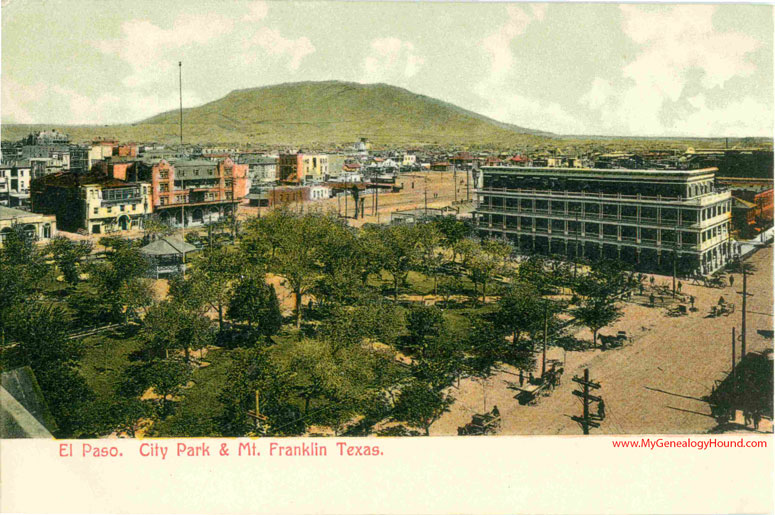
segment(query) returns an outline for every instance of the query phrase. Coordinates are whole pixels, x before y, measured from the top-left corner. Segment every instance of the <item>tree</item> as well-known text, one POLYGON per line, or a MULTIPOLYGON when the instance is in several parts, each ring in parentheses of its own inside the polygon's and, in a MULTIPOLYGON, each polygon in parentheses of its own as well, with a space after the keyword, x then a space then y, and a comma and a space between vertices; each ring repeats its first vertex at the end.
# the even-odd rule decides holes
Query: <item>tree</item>
POLYGON ((635 284, 619 262, 602 261, 595 264, 588 274, 577 279, 574 292, 582 299, 580 305, 572 311, 577 322, 589 328, 593 333, 593 346, 597 346, 597 334, 600 329, 618 320, 622 315, 622 309, 617 303, 617 298, 628 291, 635 284))
POLYGON ((471 235, 473 231, 471 225, 466 222, 458 220, 453 216, 438 217, 434 220, 434 224, 438 229, 441 234, 442 241, 445 247, 452 252, 452 263, 455 263, 457 255, 458 243, 471 235))
POLYGON ((243 240, 244 251, 250 256, 265 255, 269 263, 269 270, 285 279, 295 298, 296 327, 301 327, 303 297, 315 287, 322 273, 321 254, 328 232, 337 230, 341 225, 334 217, 317 212, 309 212, 304 214, 294 213, 286 209, 277 209, 265 217, 251 224, 243 240))
POLYGON ((408 335, 406 338, 406 347, 411 351, 415 353, 421 353, 423 349, 427 346, 431 338, 438 337, 444 329, 444 320, 443 315, 440 309, 434 306, 429 306, 420 305, 413 306, 406 312, 406 318, 408 335))
POLYGON ((126 433, 128 437, 135 438, 141 424, 141 420, 149 415, 146 403, 136 398, 127 398, 117 397, 115 401, 111 404, 109 411, 109 416, 112 421, 112 426, 120 433, 126 433))
POLYGON ((135 310, 147 307, 151 300, 148 282, 143 280, 148 269, 148 261, 140 252, 140 248, 138 244, 129 240, 117 237, 104 237, 100 239, 100 244, 106 247, 106 261, 92 264, 89 268, 90 281, 95 285, 95 291, 99 292, 96 300, 105 304, 105 311, 110 313, 114 321, 120 320, 123 314, 124 322, 128 323, 132 314, 135 310))
POLYGON ((466 346, 467 355, 466 366, 471 374, 480 381, 482 387, 484 411, 487 411, 486 387, 490 376, 496 371, 498 362, 508 353, 505 343, 504 335, 493 322, 481 317, 475 317, 472 321, 470 330, 467 337, 466 346))
POLYGON ((255 431, 255 420, 248 416, 249 411, 255 410, 255 392, 259 391, 261 415, 266 415, 270 434, 283 435, 297 435, 304 432, 305 424, 302 415, 292 402, 292 386, 289 380, 288 373, 278 367, 265 349, 259 348, 239 349, 234 351, 224 384, 218 395, 218 399, 223 407, 223 413, 218 418, 218 423, 224 436, 241 436, 255 431))
POLYGON ((65 280, 71 287, 77 284, 80 278, 79 265, 80 261, 85 257, 91 254, 94 245, 88 241, 74 241, 62 236, 56 236, 46 245, 46 253, 51 255, 58 268, 63 275, 65 280))
POLYGON ((371 259, 379 263, 383 269, 389 273, 392 279, 394 301, 398 296, 399 284, 405 283, 410 270, 416 266, 422 254, 422 250, 419 243, 420 233, 416 226, 402 225, 370 226, 364 229, 366 244, 371 259))
POLYGON ((168 359, 156 359, 150 362, 145 369, 146 379, 148 385, 153 388, 155 394, 159 397, 162 417, 165 417, 169 412, 171 397, 178 395, 185 384, 191 379, 192 373, 190 366, 181 360, 173 358, 168 359))
MULTIPOLYGON (((614 300, 609 298, 593 297, 588 297, 583 300, 580 306, 574 309, 573 313, 577 322, 589 328, 593 333, 593 346, 597 346, 597 336, 600 329, 609 325, 621 318, 622 314, 621 308, 617 306, 614 300)), ((603 343, 603 349, 605 350, 605 343, 603 343)))
POLYGON ((212 324, 210 319, 190 309, 184 304, 175 300, 168 300, 159 303, 151 308, 146 315, 141 333, 142 338, 145 344, 145 349, 150 357, 167 357, 170 350, 180 350, 184 352, 186 362, 190 361, 190 350, 196 350, 203 349, 213 341, 212 324))
POLYGON ((401 390, 393 410, 393 418, 399 421, 407 423, 411 426, 423 428, 428 437, 431 425, 441 417, 450 407, 454 402, 454 398, 428 384, 418 380, 414 380, 401 390))
POLYGON ((213 247, 205 250, 200 257, 196 260, 187 280, 190 286, 188 293, 205 304, 216 310, 218 314, 218 326, 220 332, 223 328, 223 319, 224 309, 228 304, 231 297, 231 287, 233 282, 239 278, 246 266, 243 255, 230 247, 213 247))
POLYGON ((467 244, 464 250, 465 254, 464 265, 467 270, 469 277, 474 284, 475 294, 477 285, 481 284, 482 303, 486 302, 487 283, 496 275, 503 272, 506 258, 508 257, 511 251, 511 247, 506 243, 498 240, 491 239, 483 241, 481 244, 467 244))
POLYGON ((91 404, 94 394, 76 368, 81 354, 81 348, 75 341, 68 338, 69 317, 62 305, 39 302, 28 302, 14 307, 9 317, 10 323, 8 329, 9 337, 18 344, 8 352, 5 365, 11 368, 30 366, 34 373, 58 426, 57 435, 63 437, 70 437, 85 433, 91 433, 95 418, 91 412, 91 404))
POLYGON ((256 327, 259 333, 267 337, 274 335, 279 331, 282 325, 282 316, 276 293, 273 286, 266 284, 263 277, 256 274, 248 274, 243 276, 234 284, 233 292, 228 305, 227 315, 230 319, 247 323, 249 329, 256 327))
POLYGON ((535 286, 529 283, 517 282, 512 282, 507 288, 497 303, 498 310, 496 316, 498 323, 507 333, 511 333, 514 344, 519 344, 522 334, 530 334, 543 327, 543 314, 542 299, 538 290, 535 286))
POLYGON ((143 223, 143 231, 144 235, 143 240, 146 244, 160 238, 162 238, 170 235, 175 231, 170 224, 159 217, 154 215, 145 219, 143 223))
POLYGON ((50 269, 45 262, 41 253, 35 244, 33 236, 18 224, 14 224, 6 235, 3 245, 0 249, 0 346, 4 346, 9 325, 13 322, 11 315, 12 311, 20 304, 30 303, 38 297, 43 281, 48 275, 50 269))

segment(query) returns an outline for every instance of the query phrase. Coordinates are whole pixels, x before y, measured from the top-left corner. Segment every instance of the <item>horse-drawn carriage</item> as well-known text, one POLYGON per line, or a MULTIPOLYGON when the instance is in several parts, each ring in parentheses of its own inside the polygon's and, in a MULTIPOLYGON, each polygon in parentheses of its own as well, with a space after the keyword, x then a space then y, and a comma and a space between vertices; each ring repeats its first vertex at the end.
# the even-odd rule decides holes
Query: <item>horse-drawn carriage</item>
POLYGON ((479 435, 494 434, 501 430, 501 418, 497 406, 494 406, 492 411, 484 414, 474 414, 471 422, 462 427, 458 427, 458 435, 479 435))
POLYGON ((616 335, 599 335, 602 345, 603 349, 609 349, 621 347, 628 340, 626 331, 619 330, 616 335))

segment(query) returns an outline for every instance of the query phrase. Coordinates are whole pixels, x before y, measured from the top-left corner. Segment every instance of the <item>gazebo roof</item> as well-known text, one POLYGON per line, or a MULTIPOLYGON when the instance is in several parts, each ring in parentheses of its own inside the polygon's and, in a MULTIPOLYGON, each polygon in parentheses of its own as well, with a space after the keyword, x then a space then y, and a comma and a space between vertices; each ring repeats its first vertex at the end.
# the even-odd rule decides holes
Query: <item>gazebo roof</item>
POLYGON ((181 239, 173 237, 166 237, 164 238, 158 239, 141 248, 140 252, 146 255, 160 256, 161 255, 180 255, 197 250, 196 247, 187 243, 181 239))

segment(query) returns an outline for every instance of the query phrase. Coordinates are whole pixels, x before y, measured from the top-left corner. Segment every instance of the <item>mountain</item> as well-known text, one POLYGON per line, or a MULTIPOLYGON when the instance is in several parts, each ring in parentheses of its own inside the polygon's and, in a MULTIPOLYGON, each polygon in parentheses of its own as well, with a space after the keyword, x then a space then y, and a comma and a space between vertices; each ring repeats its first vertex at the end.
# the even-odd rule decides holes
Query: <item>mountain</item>
MULTIPOLYGON (((503 123, 439 100, 385 84, 362 84, 336 81, 291 83, 233 91, 221 99, 197 107, 184 109, 184 141, 188 143, 253 143, 299 145, 348 144, 364 137, 377 144, 419 144, 510 145, 540 139, 551 134, 503 123)), ((114 137, 124 140, 175 143, 178 139, 179 112, 175 110, 160 114, 134 124, 103 126, 75 126, 62 128, 75 140, 87 140, 97 136, 114 137)), ((11 135, 22 137, 36 126, 3 126, 3 139, 14 139, 11 135)))

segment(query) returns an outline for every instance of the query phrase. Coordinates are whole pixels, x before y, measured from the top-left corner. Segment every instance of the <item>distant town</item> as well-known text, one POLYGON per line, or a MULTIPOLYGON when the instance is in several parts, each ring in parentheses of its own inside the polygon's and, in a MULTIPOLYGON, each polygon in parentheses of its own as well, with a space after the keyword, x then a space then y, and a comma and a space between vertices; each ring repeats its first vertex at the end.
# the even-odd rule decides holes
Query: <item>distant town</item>
POLYGON ((724 431, 772 431, 772 328, 773 150, 744 140, 681 148, 639 142, 637 148, 553 148, 467 149, 458 145, 397 148, 374 144, 367 138, 330 148, 175 145, 113 140, 71 141, 65 129, 50 128, 3 144, 0 171, 0 318, 4 394, 21 406, 2 423, 6 436, 110 436, 375 435, 661 433, 724 431))

